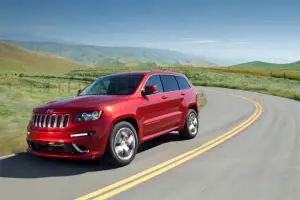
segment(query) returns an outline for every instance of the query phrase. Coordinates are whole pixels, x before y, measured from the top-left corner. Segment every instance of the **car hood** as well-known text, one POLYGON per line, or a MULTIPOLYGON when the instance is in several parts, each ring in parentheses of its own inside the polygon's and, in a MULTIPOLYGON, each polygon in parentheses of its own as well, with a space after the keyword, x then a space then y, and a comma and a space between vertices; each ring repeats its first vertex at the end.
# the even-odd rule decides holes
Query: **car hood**
POLYGON ((51 112, 66 110, 79 110, 97 108, 100 106, 117 103, 118 102, 127 100, 127 96, 106 95, 87 95, 85 96, 77 96, 72 98, 60 100, 53 101, 46 104, 35 109, 35 112, 45 112, 50 109, 52 110, 51 112))

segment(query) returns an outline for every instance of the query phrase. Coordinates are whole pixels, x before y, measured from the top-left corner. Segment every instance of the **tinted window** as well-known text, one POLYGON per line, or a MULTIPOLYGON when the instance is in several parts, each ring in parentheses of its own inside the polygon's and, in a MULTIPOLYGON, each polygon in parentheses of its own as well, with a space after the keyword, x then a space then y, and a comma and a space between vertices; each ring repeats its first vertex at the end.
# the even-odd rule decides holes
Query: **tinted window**
POLYGON ((150 77, 146 83, 145 86, 148 85, 156 85, 158 89, 158 93, 163 92, 162 84, 160 79, 159 75, 154 75, 150 77))
POLYGON ((178 82, 180 90, 188 89, 191 88, 189 84, 185 78, 180 76, 176 76, 176 79, 178 82))
POLYGON ((163 88, 165 92, 173 91, 178 90, 179 90, 177 81, 176 80, 174 76, 170 75, 159 75, 161 76, 163 88))
POLYGON ((99 79, 94 82, 81 92, 79 96, 86 95, 128 95, 133 93, 136 89, 140 82, 143 77, 143 75, 114 75, 112 76, 107 76, 99 79))

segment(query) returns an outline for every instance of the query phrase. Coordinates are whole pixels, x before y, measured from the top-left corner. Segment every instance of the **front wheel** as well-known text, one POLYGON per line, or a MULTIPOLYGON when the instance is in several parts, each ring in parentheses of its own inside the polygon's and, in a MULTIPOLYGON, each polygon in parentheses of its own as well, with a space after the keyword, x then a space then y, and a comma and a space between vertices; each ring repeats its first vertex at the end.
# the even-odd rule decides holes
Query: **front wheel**
POLYGON ((114 126, 111 132, 110 137, 108 141, 106 154, 105 156, 107 161, 113 165, 116 166, 124 166, 129 164, 134 158, 136 154, 138 145, 138 139, 137 134, 135 128, 129 123, 124 121, 116 124, 114 126))
POLYGON ((186 121, 185 124, 184 129, 180 130, 179 132, 180 136, 184 138, 185 139, 191 139, 195 137, 198 133, 198 122, 199 122, 197 113, 193 109, 189 109, 186 117, 186 121))

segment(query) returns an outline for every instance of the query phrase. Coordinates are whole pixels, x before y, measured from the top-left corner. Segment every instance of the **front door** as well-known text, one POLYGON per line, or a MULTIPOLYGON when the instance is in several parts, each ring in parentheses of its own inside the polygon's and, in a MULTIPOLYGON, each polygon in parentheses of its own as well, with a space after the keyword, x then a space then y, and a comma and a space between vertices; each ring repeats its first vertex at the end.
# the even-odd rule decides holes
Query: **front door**
POLYGON ((163 123, 164 119, 163 119, 166 114, 167 114, 168 104, 166 100, 167 99, 163 99, 164 94, 163 93, 163 89, 161 81, 159 75, 153 75, 151 76, 150 76, 145 85, 156 85, 158 89, 158 92, 154 94, 148 95, 144 97, 143 98, 139 111, 140 115, 143 116, 141 120, 142 124, 141 123, 142 127, 143 137, 145 137, 150 136, 152 134, 157 133, 163 130, 164 130, 163 123))
POLYGON ((181 113, 179 109, 180 100, 177 95, 178 91, 178 85, 176 80, 174 76, 164 75, 152 75, 148 80, 145 85, 157 85, 158 91, 156 94, 148 95, 142 100, 142 105, 139 110, 142 117, 141 122, 142 120, 142 127, 143 137, 147 139, 149 137, 154 134, 167 130, 175 126, 180 122, 181 113))

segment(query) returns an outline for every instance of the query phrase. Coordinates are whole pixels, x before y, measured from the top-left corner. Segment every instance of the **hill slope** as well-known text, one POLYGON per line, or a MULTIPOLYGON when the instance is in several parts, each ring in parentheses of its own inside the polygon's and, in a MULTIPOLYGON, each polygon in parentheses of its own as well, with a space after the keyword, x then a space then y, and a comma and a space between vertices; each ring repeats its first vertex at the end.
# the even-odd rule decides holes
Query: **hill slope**
POLYGON ((24 41, 5 41, 17 45, 29 50, 51 53, 52 54, 58 55, 77 62, 95 66, 137 66, 170 65, 191 65, 210 66, 214 66, 215 64, 208 62, 203 59, 199 58, 195 56, 186 55, 179 52, 159 49, 155 49, 139 47, 119 47, 97 46, 77 44, 72 44, 53 42, 46 42, 24 41))
POLYGON ((299 62, 283 64, 269 63, 257 61, 252 62, 244 63, 240 64, 231 66, 233 68, 242 68, 253 69, 271 71, 287 71, 296 72, 300 72, 300 60, 299 62))
POLYGON ((86 65, 85 65, 70 61, 69 61, 64 58, 43 53, 34 52, 22 49, 12 45, 4 43, 0 43, 0 70, 6 72, 4 71, 25 72, 35 72, 39 73, 39 72, 55 74, 59 73, 63 73, 75 69, 86 69, 91 67, 86 65))

